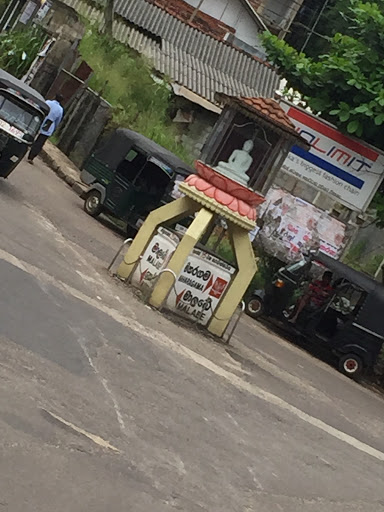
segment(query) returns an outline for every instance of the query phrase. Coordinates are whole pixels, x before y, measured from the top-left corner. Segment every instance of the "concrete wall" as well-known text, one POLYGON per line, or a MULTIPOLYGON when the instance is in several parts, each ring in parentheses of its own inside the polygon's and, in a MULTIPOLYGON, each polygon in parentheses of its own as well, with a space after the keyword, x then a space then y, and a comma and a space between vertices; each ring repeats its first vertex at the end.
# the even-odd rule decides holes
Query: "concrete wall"
POLYGON ((111 116, 111 106, 98 95, 89 89, 80 89, 72 101, 66 112, 58 134, 58 146, 80 169, 85 161, 90 155, 98 139, 102 133, 111 116))
POLYGON ((336 201, 332 198, 320 192, 315 188, 305 182, 300 180, 281 170, 277 174, 276 178, 274 182, 275 185, 284 189, 296 196, 319 207, 324 210, 331 211, 335 205, 336 201))
POLYGON ((75 10, 58 0, 54 0, 53 4, 51 8, 43 19, 41 24, 47 31, 55 36, 55 37, 65 39, 71 42, 80 41, 85 33, 85 27, 75 10))
POLYGON ((189 102, 183 102, 182 107, 184 110, 191 113, 193 119, 191 123, 177 123, 179 135, 179 140, 193 159, 199 158, 202 149, 218 118, 218 115, 216 114, 189 102))
MULTIPOLYGON (((232 27, 236 30, 236 37, 251 46, 259 46, 260 42, 258 37, 259 27, 247 8, 246 8, 241 0, 203 0, 200 10, 213 17, 232 27)), ((186 0, 188 4, 197 7, 199 4, 200 0, 186 0)))
POLYGON ((30 85, 37 90, 45 97, 61 70, 65 68, 69 70, 77 58, 77 46, 84 34, 85 28, 79 17, 75 11, 61 2, 56 0, 53 4, 47 15, 43 18, 41 25, 57 40, 50 49, 46 57, 40 66, 33 79, 30 85))

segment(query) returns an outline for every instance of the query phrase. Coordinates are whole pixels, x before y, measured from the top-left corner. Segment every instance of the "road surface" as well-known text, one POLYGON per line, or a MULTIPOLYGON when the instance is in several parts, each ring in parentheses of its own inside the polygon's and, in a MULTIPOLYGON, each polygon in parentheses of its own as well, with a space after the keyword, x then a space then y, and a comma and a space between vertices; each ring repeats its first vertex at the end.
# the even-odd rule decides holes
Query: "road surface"
POLYGON ((383 398, 344 377, 329 366, 283 340, 248 318, 241 322, 230 347, 215 342, 145 307, 125 286, 109 277, 105 268, 121 241, 121 237, 84 213, 81 200, 40 161, 33 166, 24 163, 7 181, 0 181, 0 415, 1 442, 0 457, 0 511, 81 512, 86 510, 99 511, 161 512, 176 510, 190 512, 268 511, 303 512, 384 512, 384 471, 383 398))

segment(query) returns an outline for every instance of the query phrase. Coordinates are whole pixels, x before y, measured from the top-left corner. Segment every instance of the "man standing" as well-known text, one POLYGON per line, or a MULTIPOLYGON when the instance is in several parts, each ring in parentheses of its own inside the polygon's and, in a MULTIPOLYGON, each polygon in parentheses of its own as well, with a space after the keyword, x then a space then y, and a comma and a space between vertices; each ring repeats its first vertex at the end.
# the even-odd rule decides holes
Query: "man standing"
POLYGON ((32 145, 28 157, 28 162, 32 165, 34 159, 41 151, 47 139, 55 132, 63 117, 63 108, 61 104, 63 100, 63 96, 61 94, 57 94, 54 100, 47 100, 46 103, 50 107, 50 111, 48 115, 44 120, 40 130, 40 133, 35 141, 32 145))

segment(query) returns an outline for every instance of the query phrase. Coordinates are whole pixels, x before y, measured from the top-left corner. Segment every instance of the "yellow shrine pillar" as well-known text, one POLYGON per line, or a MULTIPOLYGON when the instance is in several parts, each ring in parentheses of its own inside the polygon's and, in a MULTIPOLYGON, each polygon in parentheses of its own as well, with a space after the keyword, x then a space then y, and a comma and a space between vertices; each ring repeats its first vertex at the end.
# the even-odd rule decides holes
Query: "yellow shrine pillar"
MULTIPOLYGON (((194 247, 209 227, 215 215, 219 215, 225 218, 228 225, 230 238, 234 249, 238 269, 220 301, 208 325, 208 331, 218 336, 222 336, 257 269, 253 251, 248 232, 255 227, 256 215, 255 206, 265 201, 262 196, 226 177, 222 176, 202 162, 196 162, 198 175, 193 174, 180 184, 179 190, 186 195, 152 212, 147 218, 131 245, 117 271, 117 275, 123 279, 128 279, 135 269, 141 257, 160 224, 171 223, 195 214, 195 218, 187 230, 168 263, 167 268, 178 275, 194 247)), ((149 301, 152 306, 159 308, 164 304, 174 283, 174 276, 170 273, 165 273, 160 276, 153 289, 149 301)))

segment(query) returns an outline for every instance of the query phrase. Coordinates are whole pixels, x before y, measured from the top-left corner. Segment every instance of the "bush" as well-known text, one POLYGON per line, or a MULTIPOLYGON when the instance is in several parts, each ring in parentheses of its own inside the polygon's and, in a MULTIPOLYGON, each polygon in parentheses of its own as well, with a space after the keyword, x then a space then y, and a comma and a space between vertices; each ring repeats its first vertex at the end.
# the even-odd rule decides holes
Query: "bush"
POLYGON ((374 277, 374 275, 382 262, 383 258, 383 254, 376 254, 372 255, 372 251, 367 251, 367 243, 364 241, 360 241, 353 245, 343 259, 344 263, 357 270, 368 274, 374 277))
POLYGON ((113 107, 113 113, 110 128, 114 128, 118 126, 129 128, 142 134, 168 149, 187 162, 191 162, 190 156, 178 141, 176 127, 170 122, 168 114, 171 100, 171 88, 167 81, 154 76, 150 65, 147 60, 123 44, 108 38, 89 28, 80 45, 80 51, 83 58, 94 71, 89 86, 103 96, 113 107))
POLYGON ((27 71, 36 57, 44 41, 44 36, 41 29, 36 27, 13 31, 9 33, 0 34, 0 67, 20 79, 27 71))

